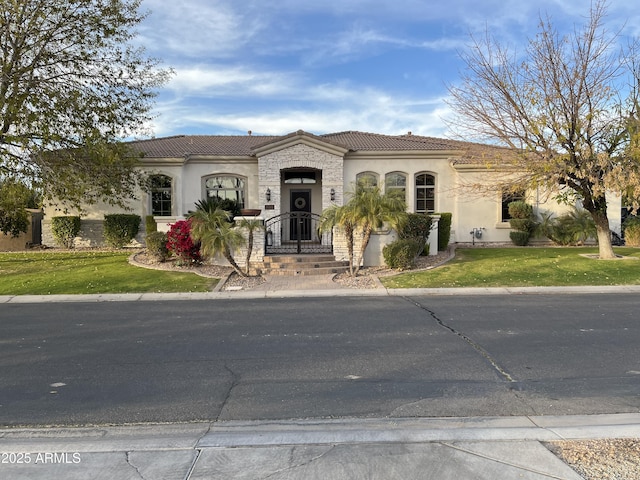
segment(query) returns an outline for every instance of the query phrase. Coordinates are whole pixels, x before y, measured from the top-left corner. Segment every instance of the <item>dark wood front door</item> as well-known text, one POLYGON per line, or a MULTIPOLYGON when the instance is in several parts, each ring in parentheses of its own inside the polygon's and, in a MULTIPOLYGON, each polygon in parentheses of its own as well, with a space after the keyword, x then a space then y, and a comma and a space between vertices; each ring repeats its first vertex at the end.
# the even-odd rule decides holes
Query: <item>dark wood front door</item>
POLYGON ((290 240, 311 240, 311 224, 310 215, 303 215, 311 213, 311 190, 292 190, 290 197, 290 212, 296 214, 300 214, 299 217, 293 216, 290 221, 290 240))

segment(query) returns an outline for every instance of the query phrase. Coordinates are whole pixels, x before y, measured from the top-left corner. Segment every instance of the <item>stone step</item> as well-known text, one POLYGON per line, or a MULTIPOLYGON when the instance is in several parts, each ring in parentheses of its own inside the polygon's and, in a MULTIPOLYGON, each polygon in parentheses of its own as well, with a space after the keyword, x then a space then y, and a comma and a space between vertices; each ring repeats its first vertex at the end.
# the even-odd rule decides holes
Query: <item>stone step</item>
POLYGON ((335 256, 330 254, 309 254, 297 255, 293 254, 291 255, 269 255, 265 256, 263 260, 265 264, 270 263, 315 263, 329 261, 335 261, 335 256))
POLYGON ((278 255, 264 257, 262 273, 268 275, 289 275, 293 276, 300 275, 318 275, 342 273, 348 270, 348 262, 344 261, 337 261, 333 255, 278 255))
POLYGON ((347 271, 349 266, 344 266, 342 267, 324 267, 309 269, 302 268, 300 269, 264 269, 261 273, 265 275, 284 276, 299 276, 322 275, 339 274, 347 271))

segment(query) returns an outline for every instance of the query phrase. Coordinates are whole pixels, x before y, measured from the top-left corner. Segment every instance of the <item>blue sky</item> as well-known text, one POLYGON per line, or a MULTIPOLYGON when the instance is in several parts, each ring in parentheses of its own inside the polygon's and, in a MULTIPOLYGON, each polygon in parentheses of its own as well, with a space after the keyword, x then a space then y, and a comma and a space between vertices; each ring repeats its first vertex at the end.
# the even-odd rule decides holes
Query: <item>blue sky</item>
MULTIPOLYGON (((144 0, 142 6, 151 13, 140 27, 138 39, 150 54, 175 70, 175 76, 160 92, 156 107, 157 118, 151 128, 157 137, 180 134, 245 134, 250 130, 255 134, 285 134, 301 129, 316 134, 352 130, 398 135, 411 131, 415 134, 442 137, 449 137, 444 120, 451 114, 446 104, 447 84, 455 83, 463 66, 458 53, 465 49, 471 34, 483 34, 487 29, 503 43, 524 48, 527 39, 535 36, 541 14, 550 16, 554 24, 566 32, 583 23, 589 10, 590 0, 450 0, 442 2, 422 0, 191 0, 144 0)), ((630 0, 610 0, 607 21, 613 30, 636 36, 640 30, 640 12, 630 0)))

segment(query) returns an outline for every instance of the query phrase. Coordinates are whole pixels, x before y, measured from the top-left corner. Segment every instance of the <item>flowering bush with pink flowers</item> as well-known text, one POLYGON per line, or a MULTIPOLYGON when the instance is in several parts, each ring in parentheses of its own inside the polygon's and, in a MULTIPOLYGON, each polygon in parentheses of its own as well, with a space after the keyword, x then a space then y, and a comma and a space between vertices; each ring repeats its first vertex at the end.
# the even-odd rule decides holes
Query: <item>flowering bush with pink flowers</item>
POLYGON ((190 220, 180 220, 173 224, 167 234, 167 248, 171 254, 177 257, 179 262, 187 264, 196 263, 200 263, 202 260, 200 252, 200 244, 194 243, 191 237, 191 224, 190 220))

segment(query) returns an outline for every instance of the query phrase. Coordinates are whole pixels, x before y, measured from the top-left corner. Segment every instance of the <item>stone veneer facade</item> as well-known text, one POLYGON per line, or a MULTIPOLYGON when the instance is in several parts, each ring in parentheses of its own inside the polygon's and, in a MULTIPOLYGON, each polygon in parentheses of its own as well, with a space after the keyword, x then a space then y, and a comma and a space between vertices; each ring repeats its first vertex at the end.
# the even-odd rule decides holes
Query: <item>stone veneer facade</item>
POLYGON ((258 157, 259 198, 265 198, 267 189, 271 191, 271 200, 266 203, 274 208, 261 212, 266 220, 281 214, 283 201, 281 172, 286 169, 309 168, 321 171, 322 204, 318 213, 327 208, 333 203, 341 204, 343 196, 343 164, 344 160, 342 156, 331 153, 301 143, 258 157), (331 201, 331 189, 334 189, 334 202, 331 201))

